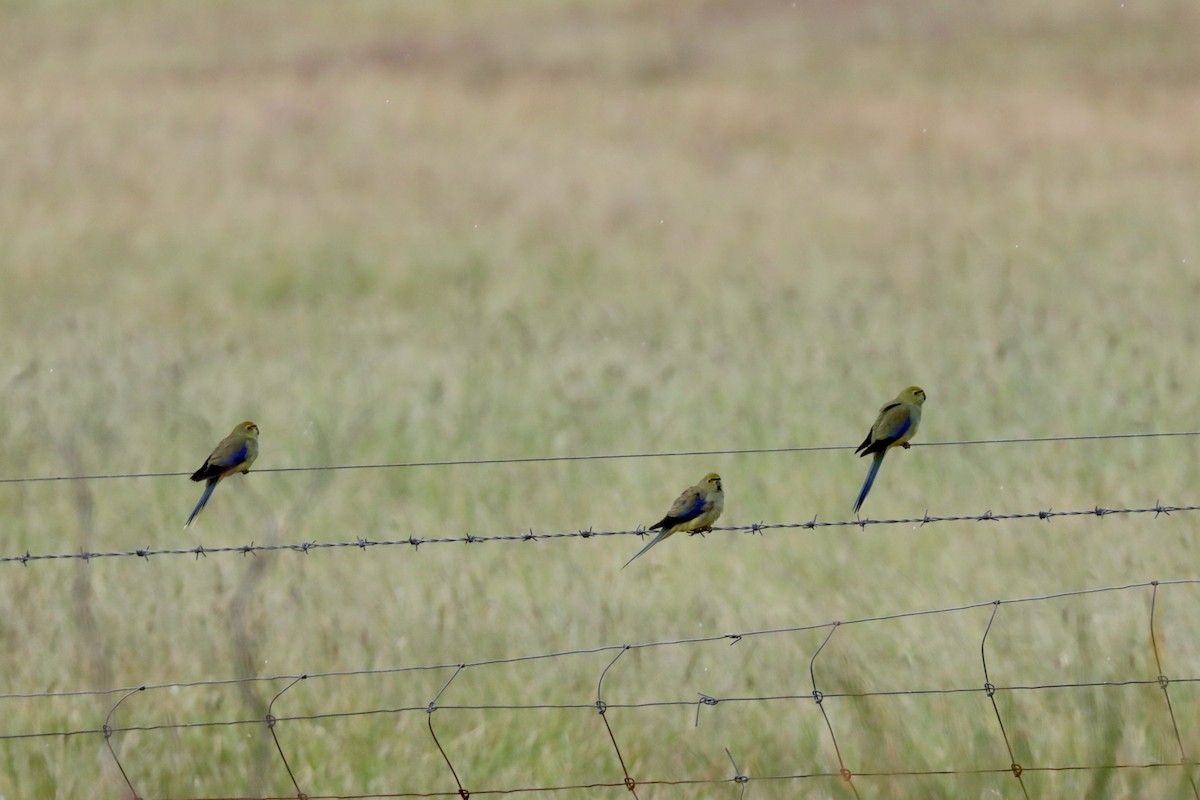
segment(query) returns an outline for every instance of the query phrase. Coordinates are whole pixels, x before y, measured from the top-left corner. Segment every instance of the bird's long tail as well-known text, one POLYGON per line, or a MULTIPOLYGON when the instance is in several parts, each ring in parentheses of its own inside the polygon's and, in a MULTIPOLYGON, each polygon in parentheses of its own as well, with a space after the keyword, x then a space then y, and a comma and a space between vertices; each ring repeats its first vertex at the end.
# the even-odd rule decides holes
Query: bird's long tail
POLYGON ((184 526, 186 529, 190 526, 205 506, 214 491, 219 479, 214 477, 208 480, 204 491, 197 504, 191 513, 184 526))
POLYGON ((870 491, 878 473, 884 456, 886 451, 878 451, 874 456, 871 466, 854 505, 853 512, 857 513, 865 500, 870 491))
POLYGON ((622 569, 628 566, 633 561, 668 536, 673 532, 671 529, 666 529, 662 531, 623 566, 622 569))

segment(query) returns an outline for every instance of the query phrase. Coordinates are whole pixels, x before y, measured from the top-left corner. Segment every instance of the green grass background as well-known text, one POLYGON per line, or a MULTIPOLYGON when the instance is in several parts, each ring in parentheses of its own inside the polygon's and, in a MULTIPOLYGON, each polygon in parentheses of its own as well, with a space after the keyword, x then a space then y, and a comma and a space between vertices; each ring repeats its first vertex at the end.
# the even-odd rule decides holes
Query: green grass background
MULTIPOLYGON (((336 3, 27 0, 0 5, 0 473, 5 477, 192 469, 237 421, 253 418, 263 430, 259 467, 858 443, 881 403, 912 382, 929 391, 920 441, 1196 429, 1200 338, 1200 12, 1192 1, 972 3, 904 0, 336 3)), ((48 562, 0 569, 0 692, 15 693, 469 661, 583 647, 787 626, 1150 579, 1195 578, 1193 515, 779 532, 672 539, 624 571, 635 537, 270 555, 48 562)), ((4 554, 637 527, 654 522, 678 491, 713 470, 726 479, 726 524, 846 518, 867 465, 840 452, 313 473, 253 473, 222 486, 194 529, 180 528, 200 489, 183 478, 0 485, 4 554)), ((912 449, 890 457, 863 512, 884 517, 1196 502, 1196 441, 1176 439, 912 449)), ((816 705, 798 701, 703 708, 609 712, 631 772, 642 779, 726 778, 726 746, 749 775, 836 772, 837 761, 816 705)), ((1001 607, 987 644, 996 685, 1155 678, 1146 591, 1001 607)), ((621 780, 611 745, 594 711, 444 712, 435 715, 440 738, 469 790, 621 780)), ((1179 761, 1158 686, 998 694, 1018 760, 1028 767, 1179 761)), ((857 771, 1003 769, 1009 760, 986 697, 970 694, 827 701, 843 757, 857 771)), ((420 712, 280 724, 278 732, 301 787, 311 795, 454 790, 420 712)), ((825 692, 978 686, 986 610, 841 629, 817 662, 825 692)), ((820 632, 625 654, 604 680, 608 702, 805 692, 820 632)), ((119 733, 112 741, 143 798, 295 794, 264 726, 119 733)), ((122 797, 125 787, 99 735, 0 741, 0 797, 122 797)), ((609 654, 464 671, 441 704, 590 702, 609 654)), ((426 705, 450 676, 445 671, 304 682, 275 704, 278 716, 426 705)), ((261 718, 279 683, 148 692, 123 702, 113 725, 261 718)), ((1030 797, 1191 797, 1188 773, 1167 769, 1026 773, 1030 797)), ((116 697, 0 700, 6 734, 98 728, 116 697)), ((1157 611, 1166 674, 1200 677, 1197 589, 1162 588, 1157 611)), ((862 797, 1023 797, 1011 775, 856 779, 862 797)), ((851 797, 841 779, 750 784, 752 797, 851 797)), ((1185 752, 1200 754, 1196 688, 1171 686, 1185 752)), ((640 788, 646 798, 735 797, 733 786, 640 788)), ((619 788, 548 796, 625 797, 619 788)))

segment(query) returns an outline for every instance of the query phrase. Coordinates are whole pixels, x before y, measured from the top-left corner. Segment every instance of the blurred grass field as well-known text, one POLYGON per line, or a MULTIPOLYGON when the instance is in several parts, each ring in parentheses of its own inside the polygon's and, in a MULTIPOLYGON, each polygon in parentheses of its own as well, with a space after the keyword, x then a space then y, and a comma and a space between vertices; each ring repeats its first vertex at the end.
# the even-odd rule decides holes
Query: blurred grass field
MULTIPOLYGON (((242 418, 262 427, 262 467, 858 443, 881 403, 912 382, 929 392, 919 441, 1197 429, 1200 329, 1200 7, 1184 0, 983 4, 870 0, 551 3, 25 1, 0 5, 0 477, 190 470, 242 418)), ((269 555, 47 562, 0 569, 0 694, 91 689, 160 682, 434 664, 813 623, 1154 579, 1193 578, 1193 514, 674 537, 622 572, 636 537, 269 555)), ((654 522, 681 489, 713 470, 726 480, 726 524, 846 519, 867 465, 844 451, 812 453, 251 475, 223 484, 194 529, 180 528, 201 488, 182 478, 0 484, 3 554, 630 528, 654 522)), ((910 449, 888 458, 864 514, 889 517, 1196 502, 1194 438, 910 449)), ((837 760, 816 706, 806 702, 708 707, 609 712, 632 775, 660 780, 729 777, 727 746, 748 775, 837 771, 837 760)), ((987 642, 996 685, 1155 679, 1147 592, 1128 592, 1001 608, 987 642)), ((1158 685, 997 695, 1018 760, 1030 767, 1179 761, 1158 685)), ((1003 769, 1009 760, 986 697, 971 694, 829 702, 842 756, 854 771, 1003 769)), ((438 735, 469 790, 621 779, 596 712, 442 713, 438 735)), ((301 787, 311 795, 455 790, 419 712, 280 724, 278 732, 301 787)), ((626 654, 604 680, 609 703, 809 691, 808 666, 824 632, 626 654)), ((827 692, 982 685, 978 652, 989 610, 846 628, 820 657, 827 692)), ((264 726, 118 733, 122 764, 144 798, 295 794, 264 726)), ((126 787, 99 735, 0 741, 0 798, 122 797, 126 787)), ((464 671, 440 703, 589 702, 610 654, 464 671)), ((426 705, 450 676, 444 672, 316 680, 287 691, 277 716, 426 705)), ((262 718, 275 683, 138 694, 121 705, 114 726, 262 718)), ((1192 797, 1184 769, 1026 773, 1030 797, 1192 797)), ((0 700, 6 735, 100 727, 117 697, 0 700)), ((1167 675, 1200 678, 1197 590, 1162 587, 1157 610, 1167 675)), ((1011 775, 855 779, 861 797, 1023 797, 1011 775)), ((841 779, 750 784, 750 797, 852 797, 841 779)), ((1200 754, 1196 689, 1179 682, 1171 690, 1187 755, 1200 754)), ((734 797, 738 787, 641 787, 639 798, 734 797)))

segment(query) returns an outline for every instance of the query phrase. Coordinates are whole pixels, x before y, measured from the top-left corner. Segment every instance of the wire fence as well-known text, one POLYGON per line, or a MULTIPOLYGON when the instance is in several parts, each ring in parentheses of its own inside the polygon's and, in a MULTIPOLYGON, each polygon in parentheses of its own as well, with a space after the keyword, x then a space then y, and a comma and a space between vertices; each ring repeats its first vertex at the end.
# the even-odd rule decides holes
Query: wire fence
MULTIPOLYGON (((1033 775, 1084 774, 1102 786, 1106 776, 1140 773, 1167 774, 1175 791, 1200 800, 1200 728, 1200 664, 1189 638, 1173 665, 1165 655, 1160 606, 1164 595, 1176 592, 1179 606, 1196 604, 1200 578, 1132 583, 803 625, 524 654, 501 658, 365 669, 193 679, 123 686, 0 693, 0 709, 19 702, 38 706, 83 699, 104 708, 91 724, 42 724, 44 720, 70 718, 58 713, 7 714, 0 726, 0 749, 41 748, 48 742, 91 742, 98 745, 132 797, 142 798, 140 749, 127 744, 157 736, 162 750, 180 746, 183 733, 212 738, 232 730, 265 742, 278 777, 274 793, 229 795, 168 790, 154 800, 241 800, 545 795, 588 797, 607 791, 637 797, 645 787, 679 787, 682 792, 717 791, 741 798, 756 787, 780 787, 786 793, 817 790, 857 799, 867 789, 894 794, 901 780, 1006 781, 996 796, 1041 797, 1033 775), (1101 676, 1070 673, 1061 680, 999 680, 1005 664, 1028 659, 995 639, 1018 607, 1041 609, 1049 620, 1053 602, 1099 597, 1124 619, 1136 619, 1149 651, 1124 653, 1126 666, 1101 676), (575 779, 519 782, 480 768, 454 719, 478 714, 483 737, 503 738, 508 732, 500 717, 547 713, 568 715, 585 741, 541 743, 567 760, 579 749, 607 754, 575 779), (1157 709, 1135 736, 1170 747, 1109 747, 1101 757, 1064 758, 1062 751, 1038 752, 1035 721, 1016 711, 1024 697, 1048 698, 1064 692, 1087 697, 1086 709, 1125 708, 1125 693, 1139 691, 1137 705, 1157 709), (413 725, 423 728, 429 758, 441 765, 441 775, 408 784, 398 770, 386 772, 390 786, 324 787, 314 755, 313 725, 339 725, 320 734, 331 749, 353 748, 360 727, 375 736, 381 725, 413 725), (649 682, 636 692, 628 679, 633 658, 660 652, 693 664, 706 647, 764 642, 785 645, 799 635, 815 637, 808 660, 767 692, 752 678, 717 692, 693 672, 649 682), (955 641, 959 652, 977 651, 975 665, 938 679, 913 664, 870 679, 846 666, 873 658, 870 646, 830 655, 853 630, 930 619, 957 631, 971 629, 959 616, 987 612, 972 635, 955 641), (733 709, 751 709, 807 736, 815 744, 767 760, 733 746, 692 745, 688 767, 655 765, 643 732, 664 724, 660 712, 686 712, 685 728, 696 729, 733 709), (958 723, 989 744, 970 755, 930 764, 930 757, 894 758, 880 743, 905 734, 903 722, 865 731, 855 703, 944 701, 958 723), (538 666, 579 677, 567 663, 582 658, 592 665, 588 692, 540 683, 528 672, 538 666), (222 690, 258 687, 271 696, 262 713, 231 713, 216 697, 222 690), (523 688, 474 700, 471 683, 523 688), (338 681, 370 681, 373 690, 349 695, 333 691, 338 681), (181 716, 160 711, 182 693, 192 698, 181 716), (485 678, 498 670, 514 671, 509 684, 485 678), (413 701, 416 678, 434 689, 413 701)), ((646 535, 641 529, 429 535, 223 546, 0 555, 2 563, 21 564, 182 555, 324 553, 347 549, 553 540, 646 535)), ((1157 517, 1200 511, 1198 505, 1167 505, 1157 501, 1153 505, 910 517, 906 518, 776 522, 714 528, 715 535, 949 523, 1050 521, 1062 517, 1157 517)), ((275 468, 261 472, 294 472, 844 450, 850 447, 834 446, 465 460, 275 468)), ((1198 436, 1200 431, 914 443, 916 447, 1198 436)), ((0 478, 0 484, 178 476, 186 472, 0 478)), ((1101 735, 1076 719, 1075 736, 1101 735)), ((890 637, 919 650, 920 640, 890 637)))
MULTIPOLYGON (((263 675, 118 687, 0 695, 0 709, 8 702, 87 697, 109 700, 106 714, 90 726, 0 733, 0 745, 37 747, 48 739, 88 738, 102 744, 132 796, 141 798, 131 767, 138 757, 122 753, 121 737, 239 728, 270 738, 270 749, 291 790, 288 794, 238 795, 239 800, 278 798, 460 797, 546 793, 584 796, 601 789, 625 789, 634 798, 643 787, 731 787, 740 797, 756 785, 832 783, 849 797, 860 797, 860 788, 907 778, 955 779, 1001 777, 1013 781, 1019 796, 1034 797, 1028 778, 1041 773, 1116 773, 1151 770, 1177 773, 1177 784, 1199 799, 1195 753, 1199 669, 1171 674, 1163 654, 1162 599, 1172 591, 1180 605, 1194 604, 1200 579, 1132 583, 796 626, 528 654, 496 659, 363 670, 263 675), (1018 607, 1035 607, 1045 617, 1060 611, 1049 604, 1080 598, 1098 598, 1111 610, 1133 605, 1150 648, 1145 670, 1092 679, 1008 683, 995 680, 996 669, 1014 654, 993 644, 997 631, 1018 607), (541 713, 551 711, 576 715, 608 754, 588 780, 558 784, 489 786, 487 776, 462 769, 465 754, 479 745, 461 745, 461 736, 447 735, 449 717, 470 712, 498 715, 541 713), (1014 704, 1017 698, 1067 691, 1124 692, 1142 690, 1138 703, 1158 705, 1159 740, 1170 743, 1170 752, 1139 760, 1069 763, 1040 760, 1014 704), (627 731, 662 724, 654 710, 685 710, 683 728, 700 728, 708 717, 742 705, 777 709, 789 726, 806 725, 823 741, 825 756, 797 757, 791 769, 752 775, 737 766, 742 754, 725 747, 693 755, 701 762, 694 774, 647 775, 633 765, 642 760, 627 731), (320 769, 299 769, 307 724, 419 717, 445 770, 441 786, 392 786, 385 789, 329 793, 320 786, 320 769), (831 643, 862 627, 923 619, 945 625, 945 618, 986 610, 971 646, 978 652, 976 666, 955 685, 904 685, 922 675, 889 673, 892 681, 849 688, 837 678, 846 668, 844 659, 825 656, 831 643), (819 642, 804 667, 791 672, 789 691, 717 694, 699 685, 700 675, 663 683, 649 699, 633 698, 629 680, 619 689, 609 688, 632 654, 673 651, 692 659, 706 645, 788 641, 798 634, 814 635, 819 642), (968 763, 906 768, 865 747, 845 703, 885 699, 926 700, 932 697, 953 700, 963 715, 999 734, 998 743, 968 763), (580 656, 595 657, 594 688, 569 700, 509 697, 479 702, 453 702, 457 686, 492 669, 515 669, 517 678, 537 664, 566 673, 565 662, 580 656), (274 692, 263 716, 215 716, 139 723, 138 712, 184 692, 203 693, 246 684, 266 685, 274 692), (320 707, 335 694, 320 687, 345 678, 413 677, 428 676, 438 688, 426 701, 345 708, 320 707), (299 685, 311 687, 316 708, 288 714, 289 699, 299 685), (979 698, 986 698, 988 723, 979 721, 979 698), (803 713, 801 703, 817 707, 819 719, 803 713)), ((217 796, 172 794, 173 800, 216 800, 217 796)), ((503 736, 507 726, 497 721, 483 736, 503 736)), ((881 741, 897 733, 883 729, 873 733, 881 741)))
MULTIPOLYGON (((288 467, 255 467, 254 472, 271 473, 377 470, 460 466, 505 465, 613 460, 658 459, 664 458, 826 452, 857 449, 855 445, 814 445, 771 448, 746 448, 605 454, 483 458, 356 464, 315 465, 288 467)), ((1001 444, 1032 444, 1062 442, 1092 442, 1135 439, 1188 437, 1200 437, 1200 431, 1160 431, 1154 432, 1111 434, 1092 434, 1034 437, 1018 437, 909 443, 909 447, 975 446, 1001 444)), ((191 476, 192 470, 182 471, 135 472, 68 475, 0 477, 0 484, 151 478, 170 478, 191 476)))
MULTIPOLYGON (((182 548, 138 548, 127 550, 67 552, 34 554, 30 552, 0 556, 0 563, 28 565, 41 562, 122 558, 140 558, 148 560, 152 557, 189 555, 197 558, 225 554, 255 555, 260 553, 287 552, 306 554, 348 549, 370 550, 376 548, 411 547, 415 550, 421 545, 529 542, 568 539, 586 539, 616 536, 645 536, 649 531, 642 527, 625 530, 587 530, 536 533, 531 529, 524 532, 504 534, 450 534, 373 539, 361 537, 349 540, 323 542, 314 540, 285 543, 210 546, 198 545, 182 548)), ((894 526, 921 526, 954 522, 989 522, 1045 520, 1067 517, 1097 517, 1150 515, 1152 519, 1178 512, 1200 511, 1200 505, 1165 505, 1157 500, 1153 506, 1131 507, 1107 507, 1095 506, 1086 509, 1062 510, 1047 509, 1008 513, 994 513, 990 510, 974 515, 931 515, 927 512, 919 517, 819 521, 816 517, 803 522, 753 523, 748 525, 717 527, 695 535, 743 533, 760 534, 770 531, 810 531, 827 528, 894 526)))

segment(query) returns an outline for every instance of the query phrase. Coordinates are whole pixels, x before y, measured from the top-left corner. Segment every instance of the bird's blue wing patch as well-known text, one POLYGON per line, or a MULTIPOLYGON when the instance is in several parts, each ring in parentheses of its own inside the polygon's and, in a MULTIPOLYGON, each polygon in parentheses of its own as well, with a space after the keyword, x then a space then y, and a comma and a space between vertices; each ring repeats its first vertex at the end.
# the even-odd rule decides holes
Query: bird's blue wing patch
POLYGON ((681 522, 691 520, 698 516, 704 511, 705 505, 705 500, 701 496, 697 496, 689 507, 677 515, 676 519, 681 522))
POLYGON ((239 449, 235 451, 226 458, 219 461, 219 466, 228 467, 243 463, 247 457, 248 451, 247 445, 243 444, 239 449))
POLYGON ((912 420, 911 417, 906 417, 902 424, 901 424, 885 438, 891 439, 899 439, 909 430, 912 424, 912 420))

